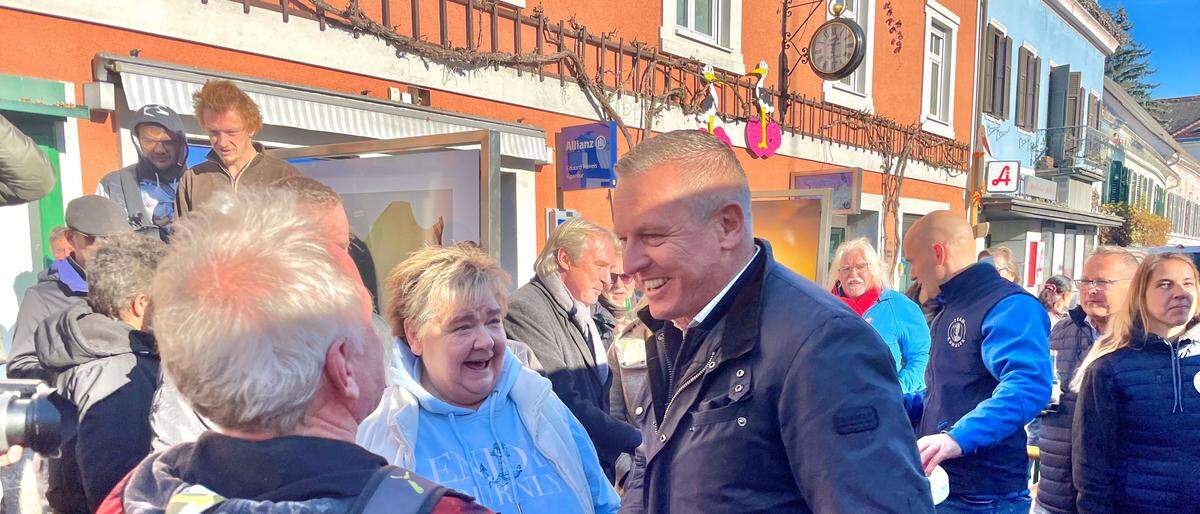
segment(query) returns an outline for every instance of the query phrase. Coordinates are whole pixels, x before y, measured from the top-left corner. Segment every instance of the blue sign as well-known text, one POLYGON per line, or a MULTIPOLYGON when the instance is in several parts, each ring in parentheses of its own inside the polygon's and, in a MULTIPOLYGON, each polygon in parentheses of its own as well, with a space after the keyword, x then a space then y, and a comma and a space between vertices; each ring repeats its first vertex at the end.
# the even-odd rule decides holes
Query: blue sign
POLYGON ((617 157, 617 127, 615 122, 599 123, 567 127, 558 133, 556 140, 558 180, 558 185, 561 190, 574 190, 594 188, 614 188, 616 181, 614 167, 617 157))

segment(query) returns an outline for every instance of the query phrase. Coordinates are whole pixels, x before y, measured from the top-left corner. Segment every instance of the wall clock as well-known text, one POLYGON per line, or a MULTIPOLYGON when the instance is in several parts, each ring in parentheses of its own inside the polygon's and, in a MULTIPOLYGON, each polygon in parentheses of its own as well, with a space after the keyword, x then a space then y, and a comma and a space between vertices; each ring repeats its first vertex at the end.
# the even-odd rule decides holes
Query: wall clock
POLYGON ((809 45, 808 61, 815 74, 825 80, 838 80, 852 74, 861 63, 865 55, 865 33, 857 23, 848 19, 836 18, 826 22, 815 30, 809 45))

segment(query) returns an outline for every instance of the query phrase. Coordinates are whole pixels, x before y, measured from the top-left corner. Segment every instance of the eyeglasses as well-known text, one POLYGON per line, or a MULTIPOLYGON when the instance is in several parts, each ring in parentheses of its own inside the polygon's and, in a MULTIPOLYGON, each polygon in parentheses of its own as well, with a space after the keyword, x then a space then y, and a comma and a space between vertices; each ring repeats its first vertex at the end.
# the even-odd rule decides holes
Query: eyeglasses
POLYGON ((870 269, 870 265, 865 263, 849 266, 845 266, 838 268, 838 272, 842 274, 846 274, 852 271, 856 271, 860 273, 864 273, 870 269))
POLYGON ((634 278, 632 275, 626 274, 610 273, 610 283, 615 284, 619 281, 627 285, 633 282, 634 278))
POLYGON ((1117 283, 1132 279, 1117 279, 1111 280, 1097 279, 1093 280, 1089 279, 1080 279, 1075 281, 1076 285, 1082 290, 1087 289, 1094 288, 1101 291, 1107 290, 1111 286, 1117 283))

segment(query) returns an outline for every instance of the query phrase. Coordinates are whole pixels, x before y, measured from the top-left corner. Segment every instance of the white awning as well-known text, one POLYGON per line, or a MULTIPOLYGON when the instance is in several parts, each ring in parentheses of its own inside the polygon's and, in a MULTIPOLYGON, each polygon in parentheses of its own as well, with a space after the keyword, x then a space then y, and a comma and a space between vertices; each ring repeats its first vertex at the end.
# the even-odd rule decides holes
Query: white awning
POLYGON ((237 77, 177 66, 150 62, 131 62, 125 58, 103 56, 111 71, 119 72, 129 109, 134 110, 148 104, 166 105, 182 115, 193 115, 192 95, 200 89, 205 81, 216 78, 226 78, 238 84, 259 106, 264 124, 379 139, 432 135, 487 129, 500 132, 500 150, 502 155, 532 160, 538 163, 552 162, 553 150, 547 147, 544 131, 523 125, 487 120, 410 105, 380 100, 244 77, 237 77))

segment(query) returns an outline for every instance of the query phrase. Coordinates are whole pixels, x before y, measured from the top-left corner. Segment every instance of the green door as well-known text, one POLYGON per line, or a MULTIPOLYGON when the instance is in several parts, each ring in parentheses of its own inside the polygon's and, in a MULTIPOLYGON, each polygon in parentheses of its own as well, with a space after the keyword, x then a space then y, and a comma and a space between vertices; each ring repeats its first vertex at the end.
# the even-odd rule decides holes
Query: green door
POLYGON ((8 119, 19 129, 31 138, 47 156, 56 177, 54 187, 44 198, 30 205, 30 236, 32 240, 34 271, 40 271, 53 261, 52 249, 49 240, 50 232, 56 227, 64 225, 64 213, 63 198, 56 127, 62 118, 40 115, 0 111, 8 119))

